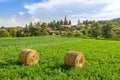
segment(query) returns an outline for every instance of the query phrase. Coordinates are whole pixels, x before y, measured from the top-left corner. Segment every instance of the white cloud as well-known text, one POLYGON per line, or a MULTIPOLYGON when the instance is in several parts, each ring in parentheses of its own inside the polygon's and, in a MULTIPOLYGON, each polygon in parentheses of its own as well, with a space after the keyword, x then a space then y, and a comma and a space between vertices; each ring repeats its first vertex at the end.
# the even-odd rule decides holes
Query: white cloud
POLYGON ((65 7, 63 6, 66 5, 70 4, 74 2, 84 2, 87 0, 47 0, 46 2, 46 0, 43 2, 35 3, 27 5, 24 6, 24 8, 28 9, 30 14, 34 14, 37 10, 42 8, 43 10, 43 8, 46 9, 52 9, 57 6, 61 7, 65 7))
POLYGON ((23 26, 24 28, 25 24, 29 24, 29 23, 31 19, 32 18, 24 17, 26 16, 20 17, 15 16, 17 15, 12 15, 6 18, 0 18, 0 26, 12 27, 17 26, 23 26))
POLYGON ((15 26, 19 25, 16 23, 15 16, 13 15, 12 14, 11 19, 3 18, 0 19, 0 26, 7 26, 8 27, 15 26))
MULTIPOLYGON (((56 7, 56 6, 63 7, 65 6, 63 5, 76 4, 74 3, 78 3, 82 4, 80 3, 85 4, 89 4, 87 5, 93 4, 97 4, 106 3, 110 3, 114 1, 115 0, 46 0, 43 2, 35 3, 26 5, 23 7, 29 10, 29 14, 30 12, 31 14, 35 12, 33 11, 37 11, 35 10, 42 8, 46 9, 50 9, 56 7)), ((79 4, 79 6, 80 6, 80 5, 79 4)))
POLYGON ((66 14, 74 12, 71 10, 65 10, 65 12, 66 14))
POLYGON ((10 22, 12 23, 10 24, 16 24, 16 15, 12 15, 11 18, 10 22))
POLYGON ((32 15, 31 20, 34 24, 35 23, 40 22, 40 18, 36 17, 33 17, 32 15))
POLYGON ((59 19, 63 18, 65 13, 67 13, 68 17, 71 18, 74 22, 76 18, 77 19, 93 19, 97 20, 106 19, 110 19, 118 17, 120 17, 119 12, 120 14, 120 0, 45 0, 44 2, 40 2, 31 4, 24 5, 26 6, 23 7, 29 11, 27 12, 33 16, 37 16, 41 18, 41 20, 50 20, 54 18, 55 19, 59 19))
POLYGON ((11 15, 10 18, 11 19, 6 21, 9 21, 4 25, 11 26, 20 26, 20 24, 18 20, 17 19, 16 15, 11 15))
POLYGON ((19 15, 23 16, 25 13, 21 11, 20 10, 19 15))

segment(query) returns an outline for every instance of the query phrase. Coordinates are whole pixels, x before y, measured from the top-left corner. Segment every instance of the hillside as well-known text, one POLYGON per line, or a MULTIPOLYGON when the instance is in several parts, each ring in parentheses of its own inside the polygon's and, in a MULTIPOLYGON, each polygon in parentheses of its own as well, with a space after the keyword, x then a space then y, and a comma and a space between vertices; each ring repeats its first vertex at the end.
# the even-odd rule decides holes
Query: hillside
POLYGON ((120 18, 115 18, 111 20, 111 21, 120 23, 120 18))

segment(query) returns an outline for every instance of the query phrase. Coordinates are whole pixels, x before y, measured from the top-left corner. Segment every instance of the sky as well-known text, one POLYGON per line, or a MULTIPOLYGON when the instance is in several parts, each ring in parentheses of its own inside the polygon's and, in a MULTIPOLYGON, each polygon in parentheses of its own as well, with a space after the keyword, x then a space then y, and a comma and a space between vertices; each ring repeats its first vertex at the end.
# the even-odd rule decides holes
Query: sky
POLYGON ((80 21, 87 20, 109 20, 111 19, 120 17, 120 0, 0 0, 0 26, 25 26, 25 24, 30 24, 28 23, 33 22, 34 23, 39 21, 42 22, 49 22, 53 20, 59 20, 64 19, 65 14, 67 15, 67 19, 72 21, 72 24, 77 24, 78 19, 82 20, 80 21))

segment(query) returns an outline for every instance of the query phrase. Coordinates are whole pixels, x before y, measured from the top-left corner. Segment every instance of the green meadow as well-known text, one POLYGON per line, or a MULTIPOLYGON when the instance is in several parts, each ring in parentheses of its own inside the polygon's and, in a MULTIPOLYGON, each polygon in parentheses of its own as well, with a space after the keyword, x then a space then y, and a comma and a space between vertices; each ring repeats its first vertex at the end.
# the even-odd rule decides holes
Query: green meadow
POLYGON ((0 80, 120 80, 120 41, 104 40, 87 39, 83 39, 71 37, 50 36, 49 36, 44 36, 40 37, 33 37, 13 38, 0 38, 0 80), (21 50, 27 48, 28 48, 36 50, 39 52, 40 58, 39 63, 34 65, 28 65, 30 66, 19 64, 18 61, 18 55, 21 50), (85 57, 85 62, 82 68, 75 67, 71 67, 64 65, 64 57, 68 51, 79 51, 83 53, 85 57))

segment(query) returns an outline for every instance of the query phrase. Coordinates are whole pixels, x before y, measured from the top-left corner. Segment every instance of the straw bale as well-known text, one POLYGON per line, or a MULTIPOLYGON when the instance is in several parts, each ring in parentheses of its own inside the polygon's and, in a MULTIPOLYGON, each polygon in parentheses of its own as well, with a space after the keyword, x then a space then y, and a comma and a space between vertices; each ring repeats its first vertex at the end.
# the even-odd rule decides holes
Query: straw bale
POLYGON ((20 51, 19 57, 18 61, 21 63, 26 64, 34 64, 38 63, 39 59, 39 55, 37 51, 36 50, 28 49, 24 49, 20 51))
POLYGON ((69 66, 76 67, 82 67, 84 63, 85 59, 83 54, 81 53, 83 52, 70 51, 65 55, 64 62, 64 64, 69 66))

